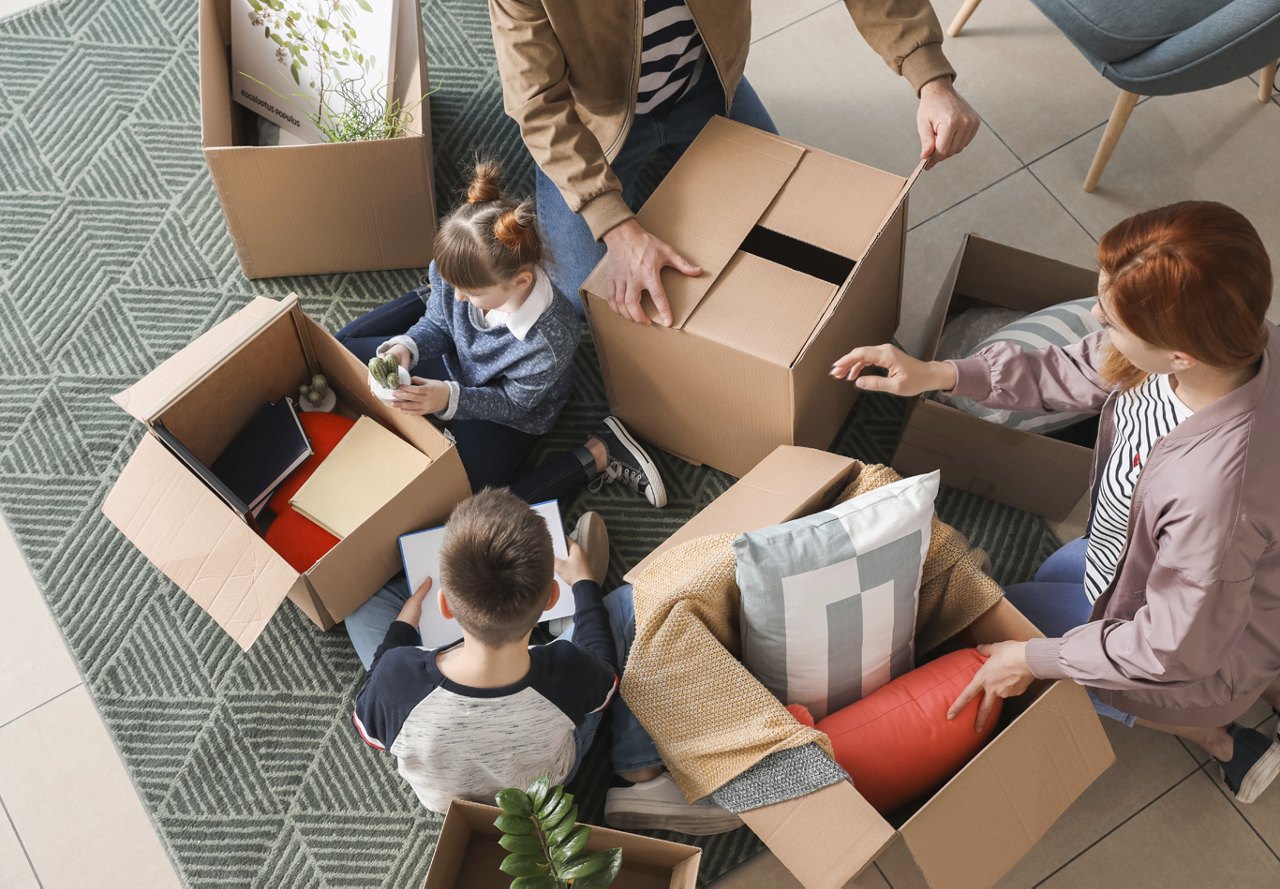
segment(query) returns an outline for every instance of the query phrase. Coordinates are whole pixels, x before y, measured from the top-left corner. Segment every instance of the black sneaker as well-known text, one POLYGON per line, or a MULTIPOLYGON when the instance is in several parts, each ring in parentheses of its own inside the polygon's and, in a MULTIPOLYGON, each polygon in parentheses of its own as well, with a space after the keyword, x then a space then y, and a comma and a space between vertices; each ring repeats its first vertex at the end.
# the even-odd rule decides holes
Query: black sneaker
POLYGON ((591 491, 597 491, 603 485, 619 481, 645 497, 651 505, 661 508, 668 502, 665 487, 655 464, 643 447, 617 418, 610 416, 603 421, 602 426, 592 434, 602 442, 607 452, 607 461, 605 469, 590 485, 591 491))
POLYGON ((1239 802, 1252 804, 1261 793, 1265 791, 1280 772, 1280 738, 1272 739, 1253 729, 1233 725, 1227 728, 1235 743, 1232 759, 1227 762, 1218 760, 1223 780, 1239 802))

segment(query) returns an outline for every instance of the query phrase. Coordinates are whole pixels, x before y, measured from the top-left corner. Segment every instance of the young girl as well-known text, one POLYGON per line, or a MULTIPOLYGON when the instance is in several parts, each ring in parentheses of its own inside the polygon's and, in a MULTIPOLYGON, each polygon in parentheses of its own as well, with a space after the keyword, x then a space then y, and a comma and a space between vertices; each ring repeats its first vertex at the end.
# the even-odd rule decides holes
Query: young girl
POLYGON ((438 231, 427 284, 350 323, 335 336, 364 362, 389 352, 413 375, 411 384, 397 389, 395 407, 408 413, 436 416, 452 433, 473 490, 507 485, 529 503, 568 496, 584 484, 622 481, 658 508, 666 504, 665 488, 653 460, 617 418, 608 417, 584 445, 550 459, 519 478, 515 474, 540 436, 550 430, 569 397, 573 382, 572 361, 579 341, 580 322, 569 301, 554 288, 542 267, 544 253, 532 205, 505 199, 500 190, 498 164, 478 163, 464 203, 443 220, 438 231))
POLYGON ((888 345, 855 349, 835 364, 832 374, 867 389, 909 396, 940 388, 1002 409, 1100 411, 1089 536, 1069 544, 1049 559, 1032 582, 1007 589, 1008 598, 1050 638, 983 647, 989 659, 952 708, 952 715, 979 693, 985 702, 1022 693, 1034 678, 1070 678, 1086 687, 1103 715, 1188 738, 1218 759, 1225 783, 1241 802, 1252 802, 1280 772, 1280 740, 1235 724, 1260 698, 1280 708, 1280 462, 1273 451, 1280 434, 1280 336, 1264 318, 1272 296, 1271 262, 1255 230, 1241 214, 1219 203, 1186 202, 1139 214, 1116 225, 1099 243, 1099 299, 1095 313, 1106 329, 1073 346, 1026 353, 1000 343, 962 361, 921 362, 888 345), (887 369, 886 377, 856 377, 870 365, 887 369))

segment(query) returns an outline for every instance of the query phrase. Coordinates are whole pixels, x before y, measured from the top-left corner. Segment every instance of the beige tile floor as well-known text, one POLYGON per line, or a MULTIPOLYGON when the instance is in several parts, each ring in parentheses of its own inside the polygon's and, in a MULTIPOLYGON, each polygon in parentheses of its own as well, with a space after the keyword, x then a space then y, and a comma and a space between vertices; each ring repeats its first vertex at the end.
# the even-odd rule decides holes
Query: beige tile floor
MULTIPOLYGON (((902 342, 913 344, 913 322, 932 295, 966 231, 1087 266, 1097 236, 1128 213, 1182 198, 1222 199, 1247 213, 1280 259, 1280 181, 1273 162, 1280 143, 1280 102, 1258 104, 1255 84, 1245 80, 1200 94, 1144 101, 1136 111, 1096 194, 1079 189, 1115 94, 1026 0, 985 0, 962 37, 946 45, 962 77, 958 84, 987 124, 967 152, 923 177, 912 194, 902 342)), ((0 684, 0 887, 160 887, 178 884, 169 859, 6 525, 0 527, 0 684)), ((1062 819, 1002 884, 1001 889, 1101 887, 1266 887, 1280 884, 1280 791, 1250 807, 1237 806, 1222 792, 1215 772, 1180 742, 1148 732, 1108 727, 1119 761, 1062 819)), ((754 0, 753 46, 747 72, 784 133, 804 142, 898 172, 909 172, 917 155, 911 91, 858 39, 842 3, 825 0, 754 0)), ((718 882, 717 889, 784 888, 797 884, 767 853, 718 882)), ((888 858, 850 885, 863 889, 909 886, 888 858)), ((29 0, 0 0, 0 17, 34 4, 29 0)), ((944 23, 961 0, 935 0, 944 23)))

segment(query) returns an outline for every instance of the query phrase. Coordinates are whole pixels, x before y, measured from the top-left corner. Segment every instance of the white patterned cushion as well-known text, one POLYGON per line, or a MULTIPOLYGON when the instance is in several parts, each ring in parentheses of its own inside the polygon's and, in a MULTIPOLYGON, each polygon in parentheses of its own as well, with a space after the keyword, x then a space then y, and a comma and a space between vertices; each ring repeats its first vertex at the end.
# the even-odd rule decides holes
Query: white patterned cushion
MULTIPOLYGON (((974 355, 987 346, 999 342, 1012 342, 1023 351, 1037 351, 1053 346, 1068 346, 1076 343, 1102 327, 1091 311, 1097 297, 1089 297, 1055 305, 1027 315, 1007 325, 977 344, 968 355, 974 355)), ((971 399, 949 396, 939 392, 935 397, 941 402, 1003 427, 1044 434, 1067 426, 1090 414, 1086 412, 1066 412, 1042 413, 992 408, 981 405, 971 399)))
POLYGON ((921 573, 930 540, 939 475, 937 471, 880 487, 819 513, 739 536, 735 542, 737 580, 741 593, 741 631, 743 660, 748 669, 783 702, 804 704, 817 720, 865 696, 913 667, 915 622, 921 573))

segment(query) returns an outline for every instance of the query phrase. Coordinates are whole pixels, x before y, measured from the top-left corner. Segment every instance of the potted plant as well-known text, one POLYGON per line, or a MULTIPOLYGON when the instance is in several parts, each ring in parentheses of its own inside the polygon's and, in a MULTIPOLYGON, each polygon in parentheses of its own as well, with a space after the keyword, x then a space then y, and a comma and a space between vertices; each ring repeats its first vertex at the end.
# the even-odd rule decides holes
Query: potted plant
POLYGON ((411 381, 411 375, 399 363, 394 356, 388 354, 380 356, 376 356, 368 362, 371 391, 380 399, 390 405, 394 399, 394 391, 403 385, 408 385, 411 381))
POLYGON ((513 877, 510 889, 602 889, 612 884, 621 869, 623 851, 619 848, 588 852, 584 850, 591 833, 590 826, 576 824, 577 809, 572 796, 559 785, 551 786, 548 776, 543 774, 526 790, 506 788, 495 796, 502 813, 493 823, 503 833, 498 843, 509 853, 500 865, 500 870, 513 877))
POLYGON ((328 412, 333 410, 336 405, 336 395, 329 385, 323 374, 316 373, 310 381, 299 388, 299 405, 301 410, 311 412, 328 412))

